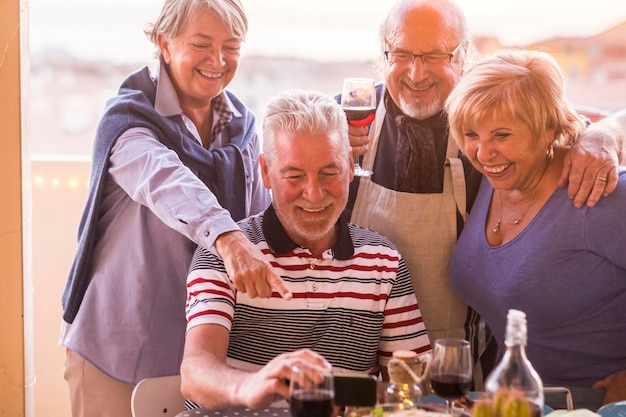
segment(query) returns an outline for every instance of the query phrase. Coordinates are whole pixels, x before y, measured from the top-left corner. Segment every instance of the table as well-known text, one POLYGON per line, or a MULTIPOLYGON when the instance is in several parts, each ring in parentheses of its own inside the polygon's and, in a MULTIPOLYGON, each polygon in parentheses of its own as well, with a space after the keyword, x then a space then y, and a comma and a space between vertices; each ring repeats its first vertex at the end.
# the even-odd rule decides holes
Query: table
POLYGON ((253 410, 245 407, 233 407, 221 410, 210 410, 203 408, 188 410, 180 413, 175 417, 292 417, 288 408, 271 407, 253 410))

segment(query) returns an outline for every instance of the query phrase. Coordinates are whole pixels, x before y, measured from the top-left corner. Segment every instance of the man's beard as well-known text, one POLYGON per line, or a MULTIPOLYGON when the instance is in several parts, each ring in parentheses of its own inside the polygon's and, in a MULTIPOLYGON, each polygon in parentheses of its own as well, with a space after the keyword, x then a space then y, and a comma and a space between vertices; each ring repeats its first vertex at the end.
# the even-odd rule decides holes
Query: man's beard
POLYGON ((443 108, 444 104, 444 100, 439 96, 434 100, 430 103, 426 105, 421 102, 422 100, 410 102, 405 101, 402 95, 400 98, 400 110, 407 115, 415 119, 420 120, 424 120, 429 118, 440 112, 443 108))

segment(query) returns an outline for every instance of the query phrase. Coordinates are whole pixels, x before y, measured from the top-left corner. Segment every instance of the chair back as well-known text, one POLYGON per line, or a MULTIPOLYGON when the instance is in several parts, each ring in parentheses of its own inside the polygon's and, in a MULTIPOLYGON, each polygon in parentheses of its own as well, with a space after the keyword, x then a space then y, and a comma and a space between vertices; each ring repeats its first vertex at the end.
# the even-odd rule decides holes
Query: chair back
POLYGON ((147 378, 139 382, 135 387, 132 394, 131 405, 132 413, 133 417, 144 417, 175 416, 184 410, 184 404, 185 400, 180 390, 181 384, 181 378, 179 374, 171 376, 147 378))

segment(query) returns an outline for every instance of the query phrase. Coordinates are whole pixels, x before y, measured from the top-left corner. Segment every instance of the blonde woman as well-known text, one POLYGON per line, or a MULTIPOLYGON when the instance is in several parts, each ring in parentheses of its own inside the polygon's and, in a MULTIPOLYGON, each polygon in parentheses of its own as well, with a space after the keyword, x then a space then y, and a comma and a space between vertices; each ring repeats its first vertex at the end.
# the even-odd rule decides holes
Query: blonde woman
MULTIPOLYGON (((585 126, 566 101, 563 76, 556 62, 549 54, 535 51, 510 50, 500 52, 481 60, 466 73, 449 97, 447 105, 452 135, 474 166, 484 177, 468 222, 456 246, 451 263, 451 278, 455 292, 483 317, 503 348, 507 309, 514 308, 526 312, 528 319, 528 356, 546 384, 565 385, 594 399, 574 405, 595 409, 601 404, 604 391, 591 389, 595 383, 610 375, 626 369, 626 210, 626 172, 620 172, 616 191, 593 207, 574 208, 565 190, 556 186, 565 161, 561 145, 576 137, 585 126)), ((606 182, 607 178, 598 176, 595 181, 606 182)))

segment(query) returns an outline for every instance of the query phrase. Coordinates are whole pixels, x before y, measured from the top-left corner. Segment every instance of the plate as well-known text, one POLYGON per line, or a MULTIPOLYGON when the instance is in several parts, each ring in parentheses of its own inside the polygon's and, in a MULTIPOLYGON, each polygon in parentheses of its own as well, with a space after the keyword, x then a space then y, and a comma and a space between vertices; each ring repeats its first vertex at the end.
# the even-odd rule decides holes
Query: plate
MULTIPOLYGON (((445 404, 445 400, 442 398, 434 394, 423 397, 423 402, 425 406, 429 403, 445 404)), ((467 394, 471 400, 476 400, 481 398, 484 393, 482 392, 477 392, 471 391, 467 394)), ((543 410, 543 416, 555 410, 545 404, 543 410)), ((626 417, 626 408, 624 408, 624 414, 614 414, 603 416, 604 417, 626 417)), ((625 403, 624 407, 626 407, 626 401, 625 403)))
POLYGON ((626 401, 620 401, 618 402, 610 403, 603 406, 599 408, 596 412, 597 413, 604 417, 626 417, 626 401))

